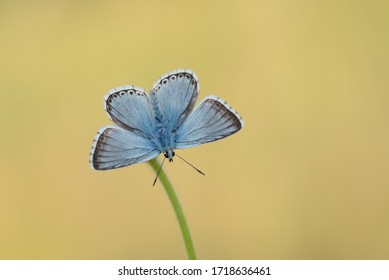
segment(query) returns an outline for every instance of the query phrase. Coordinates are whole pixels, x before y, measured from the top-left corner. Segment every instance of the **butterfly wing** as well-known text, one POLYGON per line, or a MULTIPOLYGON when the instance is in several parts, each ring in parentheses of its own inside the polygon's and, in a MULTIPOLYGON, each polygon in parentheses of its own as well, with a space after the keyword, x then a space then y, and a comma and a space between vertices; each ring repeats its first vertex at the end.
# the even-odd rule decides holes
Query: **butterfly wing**
POLYGON ((177 130, 191 112, 197 99, 199 90, 198 77, 190 70, 176 70, 161 77, 157 83, 153 87, 150 93, 150 98, 153 109, 154 115, 159 126, 170 133, 177 130))
POLYGON ((159 152, 155 145, 156 137, 156 133, 155 122, 149 98, 142 89, 131 86, 124 86, 110 90, 106 95, 104 99, 104 106, 107 113, 113 122, 119 126, 107 126, 99 130, 94 140, 90 156, 90 164, 93 169, 102 170, 114 169, 149 160, 157 156, 159 152))
POLYGON ((186 120, 179 129, 176 136, 176 148, 187 148, 215 141, 224 138, 233 134, 240 130, 244 126, 244 122, 237 112, 233 109, 222 99, 214 96, 209 96, 204 99, 195 110, 186 120))
POLYGON ((111 126, 106 126, 99 130, 93 142, 90 158, 90 164, 93 169, 100 170, 104 170, 113 169, 147 161, 157 156, 160 152, 156 149, 155 145, 146 138, 138 134, 133 131, 125 130, 119 127, 111 126))
POLYGON ((106 95, 104 99, 104 106, 107 113, 113 122, 119 126, 136 134, 141 135, 149 139, 154 139, 156 135, 155 121, 151 107, 149 97, 142 89, 131 86, 124 86, 110 90, 106 95))

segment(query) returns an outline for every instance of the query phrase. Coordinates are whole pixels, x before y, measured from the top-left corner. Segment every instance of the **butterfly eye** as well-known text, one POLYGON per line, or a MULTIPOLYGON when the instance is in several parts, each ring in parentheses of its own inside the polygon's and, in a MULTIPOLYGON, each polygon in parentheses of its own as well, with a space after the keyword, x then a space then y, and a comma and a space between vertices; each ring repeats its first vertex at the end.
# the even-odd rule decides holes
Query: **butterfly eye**
POLYGON ((165 78, 162 82, 163 84, 167 84, 168 80, 166 79, 165 78))
POLYGON ((183 73, 180 73, 178 76, 178 78, 182 78, 183 77, 183 73))
POLYGON ((112 98, 117 98, 118 96, 118 94, 116 93, 112 95, 112 98))
POLYGON ((185 75, 187 79, 190 79, 191 77, 191 75, 187 74, 185 75))
POLYGON ((125 95, 126 92, 125 91, 121 91, 118 93, 122 96, 125 95))
POLYGON ((176 75, 173 75, 168 78, 172 81, 176 80, 176 75))
POLYGON ((133 95, 135 93, 134 90, 130 90, 127 92, 131 95, 133 95))
POLYGON ((161 85, 158 85, 155 90, 157 92, 161 87, 161 85))

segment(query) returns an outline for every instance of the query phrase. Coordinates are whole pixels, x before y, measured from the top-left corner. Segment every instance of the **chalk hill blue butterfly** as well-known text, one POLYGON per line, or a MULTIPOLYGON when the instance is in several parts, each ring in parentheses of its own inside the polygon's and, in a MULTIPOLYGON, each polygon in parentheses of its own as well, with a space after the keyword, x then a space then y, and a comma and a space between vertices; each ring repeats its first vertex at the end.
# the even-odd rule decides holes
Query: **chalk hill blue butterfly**
POLYGON ((237 112, 233 109, 222 99, 215 96, 208 96, 193 110, 199 91, 199 83, 196 74, 192 71, 179 69, 162 76, 154 85, 148 96, 144 90, 131 85, 119 87, 111 90, 104 97, 104 107, 108 115, 117 126, 106 126, 100 129, 94 139, 90 155, 90 164, 93 169, 100 170, 109 170, 147 161, 157 157, 161 152, 171 162, 175 154, 175 149, 187 148, 215 141, 234 134, 244 126, 244 122, 237 112))

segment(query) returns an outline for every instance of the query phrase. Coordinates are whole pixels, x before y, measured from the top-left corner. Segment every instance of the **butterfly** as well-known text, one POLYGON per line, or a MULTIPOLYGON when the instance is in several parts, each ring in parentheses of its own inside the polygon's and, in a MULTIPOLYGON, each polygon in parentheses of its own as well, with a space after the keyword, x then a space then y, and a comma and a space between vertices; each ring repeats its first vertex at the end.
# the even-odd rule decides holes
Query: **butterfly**
POLYGON ((171 162, 175 154, 175 149, 184 149, 215 141, 231 135, 243 128, 244 122, 237 112, 233 109, 222 99, 215 96, 207 96, 194 111, 193 109, 199 93, 199 81, 194 71, 178 69, 160 77, 148 94, 142 89, 131 85, 119 87, 111 90, 104 96, 104 108, 110 118, 116 125, 102 127, 97 133, 93 143, 90 155, 90 164, 92 169, 99 170, 110 170, 148 161, 162 153, 171 162))

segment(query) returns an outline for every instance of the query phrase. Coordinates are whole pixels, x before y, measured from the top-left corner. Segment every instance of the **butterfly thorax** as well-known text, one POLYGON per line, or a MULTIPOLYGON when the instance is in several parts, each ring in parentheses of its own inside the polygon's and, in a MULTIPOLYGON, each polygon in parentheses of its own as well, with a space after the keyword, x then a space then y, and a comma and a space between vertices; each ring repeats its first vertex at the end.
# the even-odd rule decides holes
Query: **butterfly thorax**
POLYGON ((160 152, 164 154, 165 157, 169 159, 170 163, 171 162, 175 154, 174 153, 174 148, 175 150, 174 144, 173 133, 168 129, 161 127, 159 128, 158 129, 158 139, 157 143, 156 143, 160 152))
POLYGON ((150 99, 152 107, 153 115, 155 122, 155 128, 156 134, 154 140, 158 150, 165 155, 166 158, 169 158, 169 161, 172 161, 174 154, 175 133, 175 128, 177 125, 169 116, 168 114, 164 114, 161 112, 165 111, 161 109, 158 100, 158 98, 155 91, 151 89, 150 94, 150 99))

